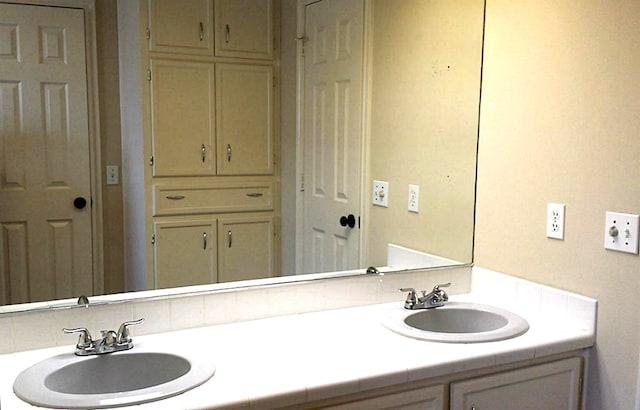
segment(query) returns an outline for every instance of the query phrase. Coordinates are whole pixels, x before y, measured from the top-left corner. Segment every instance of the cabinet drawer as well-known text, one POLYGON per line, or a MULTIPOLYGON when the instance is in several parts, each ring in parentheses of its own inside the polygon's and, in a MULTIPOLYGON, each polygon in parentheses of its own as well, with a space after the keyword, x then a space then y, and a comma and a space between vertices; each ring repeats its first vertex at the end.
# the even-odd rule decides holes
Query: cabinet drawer
POLYGON ((153 216, 185 214, 193 214, 273 210, 273 182, 240 182, 238 183, 222 183, 196 186, 163 185, 158 184, 154 185, 153 216))

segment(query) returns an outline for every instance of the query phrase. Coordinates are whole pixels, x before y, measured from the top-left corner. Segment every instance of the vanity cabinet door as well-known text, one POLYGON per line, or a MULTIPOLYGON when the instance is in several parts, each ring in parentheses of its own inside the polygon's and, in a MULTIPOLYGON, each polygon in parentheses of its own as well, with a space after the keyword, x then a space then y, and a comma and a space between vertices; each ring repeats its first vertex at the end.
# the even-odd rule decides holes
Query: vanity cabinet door
POLYGON ((151 125, 153 168, 153 176, 191 176, 215 174, 214 131, 214 65, 209 63, 152 59, 150 63, 151 77, 151 125))
POLYGON ((444 385, 427 387, 391 394, 364 399, 357 400, 347 403, 323 407, 323 409, 340 410, 358 410, 362 409, 373 410, 392 409, 415 410, 444 410, 444 385))
POLYGON ((219 273, 218 278, 220 282, 265 278, 274 276, 274 221, 273 216, 269 215, 262 216, 248 215, 244 216, 222 217, 218 219, 218 235, 219 273))
POLYGON ((265 175, 272 174, 274 170, 273 109, 273 68, 269 66, 234 64, 221 64, 216 64, 216 129, 218 153, 218 175, 265 175))
POLYGON ((493 409, 512 410, 531 410, 550 409, 577 410, 580 406, 580 390, 582 366, 582 358, 571 358, 564 360, 468 380, 451 384, 451 409, 470 410, 488 410, 493 409))
POLYGON ((217 228, 215 219, 202 220, 184 219, 178 219, 165 222, 154 222, 154 255, 153 284, 148 284, 155 289, 215 283, 217 282, 217 228))
POLYGON ((273 32, 273 7, 272 0, 215 0, 215 56, 259 59, 272 59, 274 43, 273 32))
POLYGON ((211 0, 191 0, 187 1, 175 0, 148 0, 148 13, 149 19, 148 24, 149 50, 153 52, 164 52, 171 53, 213 56, 213 13, 211 0))

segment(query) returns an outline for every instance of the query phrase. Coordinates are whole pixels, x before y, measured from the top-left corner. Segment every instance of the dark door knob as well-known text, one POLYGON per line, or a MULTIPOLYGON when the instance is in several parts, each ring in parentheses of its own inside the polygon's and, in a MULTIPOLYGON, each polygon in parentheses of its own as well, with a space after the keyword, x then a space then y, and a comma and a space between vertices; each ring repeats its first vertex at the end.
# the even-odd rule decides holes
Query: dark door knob
POLYGON ((356 220, 355 221, 355 217, 352 213, 347 216, 341 216, 340 219, 340 225, 344 227, 349 226, 350 228, 354 228, 356 220))
POLYGON ((85 208, 87 204, 87 200, 85 198, 81 197, 76 197, 73 202, 74 207, 77 209, 81 209, 85 208))

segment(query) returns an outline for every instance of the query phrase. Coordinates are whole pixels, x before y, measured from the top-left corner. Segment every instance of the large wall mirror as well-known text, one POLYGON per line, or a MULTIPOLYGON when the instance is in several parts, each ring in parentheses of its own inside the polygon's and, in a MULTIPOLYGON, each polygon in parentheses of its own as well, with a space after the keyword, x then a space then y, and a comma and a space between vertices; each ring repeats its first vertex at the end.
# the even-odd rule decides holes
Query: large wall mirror
MULTIPOLYGON (((360 150, 356 216, 360 218, 356 268, 372 266, 402 269, 472 263, 474 222, 476 163, 484 17, 484 0, 363 0, 360 79, 362 89, 361 114, 357 116, 361 141, 357 144, 360 150), (425 265, 393 266, 387 258, 390 243, 426 256, 425 265), (387 207, 372 204, 374 180, 386 182, 385 198, 387 207), (418 211, 409 210, 411 200, 410 185, 419 187, 417 198, 418 211)), ((275 0, 279 17, 280 46, 279 79, 279 153, 280 215, 277 228, 280 236, 279 275, 295 280, 309 278, 305 274, 323 272, 330 278, 329 268, 315 268, 305 261, 305 232, 306 216, 329 214, 321 204, 308 209, 304 192, 310 192, 309 172, 300 156, 313 155, 313 150, 305 150, 305 126, 302 120, 312 118, 313 86, 309 55, 299 58, 303 46, 308 51, 314 40, 310 20, 317 18, 316 6, 326 3, 340 12, 340 1, 326 0, 319 2, 291 0, 275 0), (300 178, 303 173, 307 182, 302 190, 300 178)), ((95 244, 104 250, 104 293, 120 293, 127 288, 122 272, 124 256, 122 234, 122 190, 106 186, 102 188, 104 242, 95 244)), ((115 2, 97 0, 97 27, 105 36, 98 44, 97 71, 104 83, 115 79, 108 70, 127 65, 126 55, 118 52, 113 41, 117 39, 117 24, 128 24, 116 19, 115 2), (100 12, 110 13, 110 18, 101 17, 100 12)), ((5 154, 0 201, 3 230, 0 243, 4 250, 1 263, 3 285, 7 290, 12 259, 7 251, 10 238, 5 210, 8 161, 5 154)), ((102 166, 114 161, 114 155, 122 155, 117 144, 108 145, 117 127, 102 124, 102 166)), ((101 95, 100 121, 118 119, 117 110, 101 95)), ((8 132, 0 123, 2 142, 6 144, 8 132)), ((120 178, 124 181, 129 177, 125 169, 120 178)), ((337 225, 340 215, 330 217, 337 225)))

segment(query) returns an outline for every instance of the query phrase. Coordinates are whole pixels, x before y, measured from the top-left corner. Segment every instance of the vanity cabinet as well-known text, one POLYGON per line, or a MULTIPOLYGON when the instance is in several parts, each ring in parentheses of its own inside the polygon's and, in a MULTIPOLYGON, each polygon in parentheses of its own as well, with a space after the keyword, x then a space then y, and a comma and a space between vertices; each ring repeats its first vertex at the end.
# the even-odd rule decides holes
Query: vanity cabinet
POLYGON ((582 366, 581 358, 571 358, 550 363, 472 379, 451 384, 451 409, 472 410, 504 409, 525 410, 554 409, 575 410, 580 409, 580 398, 582 366))
POLYGON ((567 410, 579 410, 581 405, 583 361, 582 357, 574 356, 545 363, 520 367, 485 369, 428 380, 412 382, 407 384, 384 387, 370 392, 364 392, 295 406, 296 409, 359 409, 364 408, 371 410, 396 409, 465 410, 538 410, 542 409, 567 410))
POLYGON ((273 5, 271 0, 215 0, 214 4, 215 16, 215 56, 248 58, 253 59, 273 59, 273 5))

